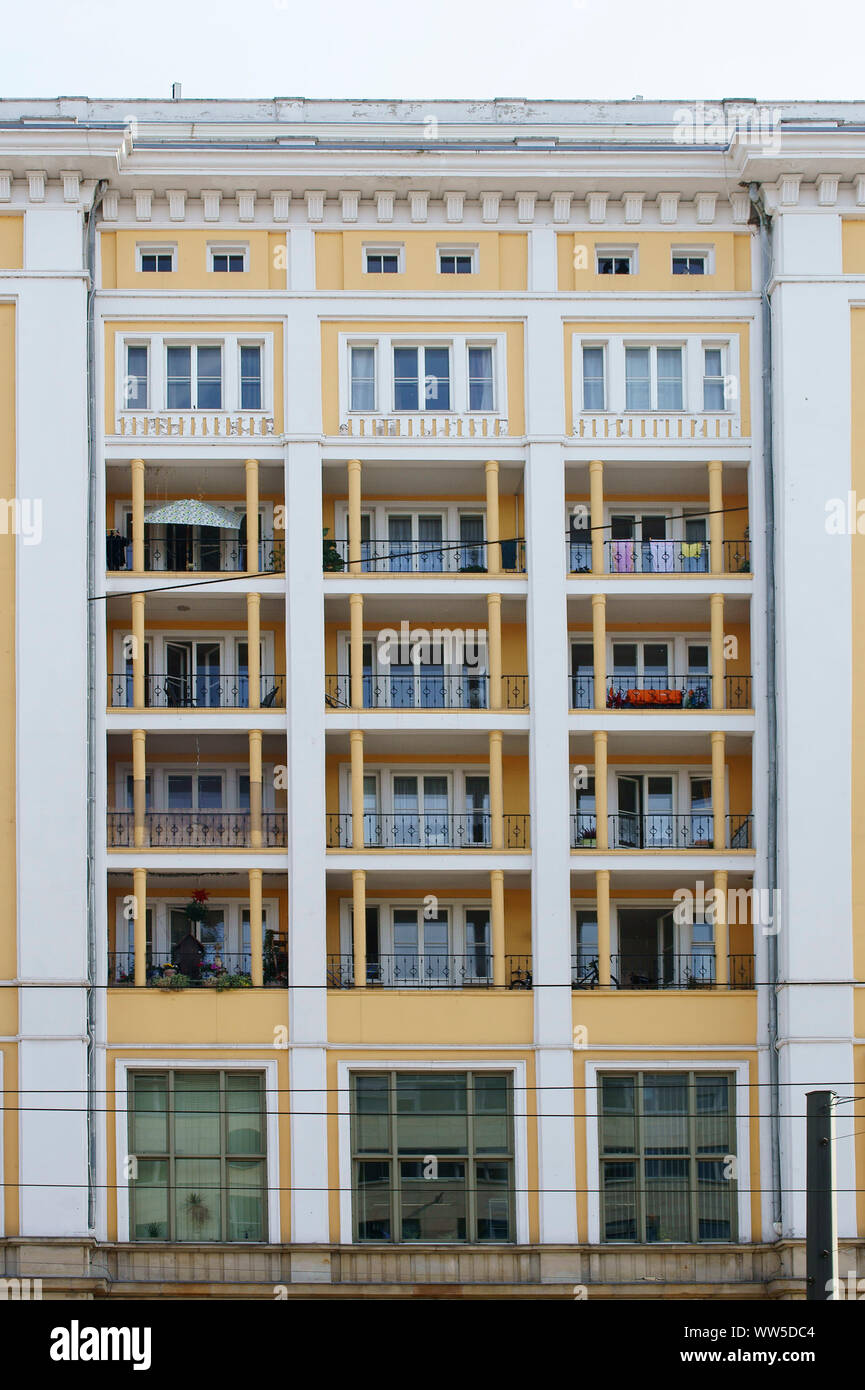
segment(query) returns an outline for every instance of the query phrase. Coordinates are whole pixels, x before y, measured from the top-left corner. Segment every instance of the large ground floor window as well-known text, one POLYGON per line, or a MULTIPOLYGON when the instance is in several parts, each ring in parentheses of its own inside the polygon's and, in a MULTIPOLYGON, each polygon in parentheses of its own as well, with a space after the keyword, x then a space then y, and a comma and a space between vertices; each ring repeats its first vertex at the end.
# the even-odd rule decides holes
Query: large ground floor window
POLYGON ((256 1072, 167 1070, 132 1072, 128 1080, 129 1152, 135 1160, 130 1177, 130 1230, 132 1239, 191 1242, 214 1241, 262 1241, 267 1239, 267 1196, 264 1075, 256 1072))
POLYGON ((392 1242, 506 1242, 514 1240, 514 1156, 512 1079, 509 1074, 478 1072, 385 1072, 353 1073, 351 1085, 351 1129, 354 1238, 359 1241, 392 1242))
POLYGON ((603 1240, 653 1243, 730 1241, 736 1239, 735 1078, 724 1073, 634 1071, 599 1075, 601 1230, 603 1240))

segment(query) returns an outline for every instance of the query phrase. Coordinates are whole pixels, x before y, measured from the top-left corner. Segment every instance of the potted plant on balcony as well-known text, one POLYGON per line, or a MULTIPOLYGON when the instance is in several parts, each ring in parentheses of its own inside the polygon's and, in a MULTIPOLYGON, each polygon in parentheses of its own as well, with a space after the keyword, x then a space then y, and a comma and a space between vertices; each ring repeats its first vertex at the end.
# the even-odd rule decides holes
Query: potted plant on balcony
POLYGON ((344 567, 344 562, 335 541, 327 539, 329 528, 324 528, 322 533, 323 537, 323 571, 342 571, 344 567))
POLYGON ((577 839, 579 848, 596 847, 596 826, 586 826, 579 831, 577 839))
POLYGON ((184 908, 185 914, 191 924, 206 923, 209 919, 209 911, 206 905, 209 899, 209 893, 206 889, 194 890, 191 896, 191 900, 184 908))

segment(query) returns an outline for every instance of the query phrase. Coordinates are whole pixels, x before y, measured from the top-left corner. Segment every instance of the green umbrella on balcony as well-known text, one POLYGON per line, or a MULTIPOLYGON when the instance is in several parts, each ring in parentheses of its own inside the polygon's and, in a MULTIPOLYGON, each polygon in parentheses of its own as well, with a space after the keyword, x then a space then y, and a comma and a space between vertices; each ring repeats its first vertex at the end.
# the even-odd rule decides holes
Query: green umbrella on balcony
POLYGON ((145 525, 158 524, 204 526, 239 530, 243 521, 243 516, 237 512, 195 499, 184 499, 168 503, 144 515, 145 525))

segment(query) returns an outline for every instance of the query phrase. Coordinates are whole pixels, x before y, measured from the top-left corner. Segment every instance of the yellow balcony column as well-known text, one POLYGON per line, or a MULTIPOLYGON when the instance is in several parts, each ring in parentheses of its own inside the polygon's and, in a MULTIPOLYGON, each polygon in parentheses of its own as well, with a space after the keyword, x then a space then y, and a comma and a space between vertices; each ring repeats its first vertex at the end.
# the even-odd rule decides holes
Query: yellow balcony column
POLYGON ((359 730, 351 730, 350 735, 351 797, 352 826, 351 845, 356 850, 364 847, 364 765, 363 732, 359 730))
POLYGON ((715 905, 714 938, 715 964, 715 980, 718 985, 725 986, 729 983, 729 940, 727 900, 728 872, 719 870, 714 873, 715 905))
POLYGON ((593 650, 594 686, 594 709, 601 710, 606 709, 606 617, 605 612, 606 596, 602 594, 592 594, 593 650))
POLYGON ((134 970, 134 983, 136 987, 144 987, 147 981, 146 964, 147 869, 137 868, 133 870, 133 905, 134 911, 133 928, 134 970))
POLYGON ((131 595, 132 625, 133 707, 137 710, 143 710, 145 706, 145 596, 142 592, 131 595))
POLYGON ((610 987, 611 980, 610 876, 610 870, 596 870, 596 900, 598 931, 598 982, 601 987, 610 987))
POLYGON ((711 737, 712 771, 711 777, 713 822, 713 846, 716 851, 726 849, 725 819, 725 733, 721 731, 712 731, 711 737))
POLYGON ((491 846, 493 850, 502 850, 504 846, 503 776, 502 746, 503 736, 501 731, 489 731, 489 786, 490 802, 491 846))
POLYGON ((504 903, 504 870, 494 869, 490 873, 492 966, 493 970, 493 984, 495 988, 505 988, 505 926, 504 903))
POLYGON ((247 649, 248 671, 248 707, 251 711, 260 709, 261 689, 260 650, 260 595, 256 593, 247 593, 247 649))
POLYGON ((604 544, 605 532, 603 528, 603 510, 604 506, 603 489, 603 462, 599 460, 592 460, 589 465, 590 481, 590 512, 592 567, 592 574, 599 575, 604 574, 604 544))
POLYGON ((487 594, 488 620, 489 705, 490 710, 500 710, 502 706, 502 645, 501 622, 501 594, 487 594))
POLYGON ((497 461, 490 460, 485 463, 486 493, 486 502, 487 570, 490 575, 497 575, 501 573, 501 559, 499 501, 499 465, 497 461))
POLYGON ((263 920, 262 897, 262 870, 258 868, 250 868, 248 872, 249 890, 250 954, 252 986, 257 987, 263 986, 263 920))
POLYGON ((351 594, 350 600, 350 705, 352 709, 359 710, 364 708, 363 673, 363 629, 364 625, 363 610, 364 600, 361 594, 351 594))
POLYGON ((362 467, 360 459, 350 459, 347 464, 348 472, 348 523, 349 571, 353 573, 360 573, 362 569, 361 518, 361 477, 362 467))
POLYGON ((367 987, 366 936, 366 872, 362 870, 352 870, 352 914, 353 918, 352 937, 353 959, 353 979, 355 987, 367 987))
POLYGON ((255 574, 259 572, 259 464, 257 459, 247 459, 245 463, 246 483, 246 532, 247 554, 247 574, 255 574))
POLYGON ((726 707, 725 688, 724 625, 724 596, 720 594, 713 594, 710 599, 710 630, 712 710, 722 710, 726 707))
POLYGON ((721 460, 710 460, 708 464, 709 506, 710 573, 721 574, 725 569, 723 550, 723 464, 721 460))
POLYGON ((137 458, 131 461, 132 503, 132 564, 133 572, 140 574, 144 572, 144 542, 145 464, 143 459, 137 458))
POLYGON ((593 734, 594 752, 594 771, 596 814, 596 848, 600 850, 609 849, 607 774, 608 735, 606 731, 595 730, 593 734))
POLYGON ((249 729, 248 734, 250 794, 250 847, 261 848, 263 843, 262 816, 263 806, 262 750, 262 730, 249 729))
POLYGON ((133 819, 134 835, 133 842, 135 849, 145 846, 146 831, 146 735, 144 730, 132 730, 133 767, 133 819))

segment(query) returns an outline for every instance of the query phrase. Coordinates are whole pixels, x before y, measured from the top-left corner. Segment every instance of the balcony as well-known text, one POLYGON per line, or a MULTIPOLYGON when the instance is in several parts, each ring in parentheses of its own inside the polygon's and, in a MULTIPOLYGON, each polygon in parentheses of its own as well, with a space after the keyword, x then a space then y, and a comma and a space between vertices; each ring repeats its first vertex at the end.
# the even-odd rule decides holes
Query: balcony
MULTIPOLYGON (((363 822, 364 850, 390 850, 409 849, 422 851, 493 850, 491 813, 478 810, 453 813, 392 813, 365 812, 363 822)), ((506 813, 503 817, 503 849, 510 851, 523 851, 529 848, 529 814, 506 813)), ((352 849, 352 812, 327 813, 327 849, 352 849)))
MULTIPOLYGON (((711 541, 647 540, 604 540, 604 573, 612 575, 707 575, 711 573, 711 541)), ((722 541, 722 574, 751 573, 750 541, 742 539, 722 541)), ((569 538, 567 542, 568 568, 571 574, 592 574, 592 549, 590 539, 576 540, 569 538)))
MULTIPOLYGON (((636 850, 695 851, 714 849, 714 825, 712 812, 693 811, 684 814, 665 812, 649 814, 620 813, 608 815, 608 850, 632 851, 636 850)), ((753 818, 750 814, 729 814, 725 816, 726 842, 724 849, 752 850, 753 818)), ((592 812, 571 814, 571 849, 597 849, 597 818, 592 812)))
MULTIPOLYGON (((252 964, 250 952, 218 952, 198 964, 188 965, 182 971, 178 966, 177 952, 160 954, 148 951, 146 981, 148 987, 175 991, 188 988, 213 989, 219 991, 252 988, 252 964)), ((264 987, 283 988, 288 984, 288 955, 286 939, 268 931, 262 953, 264 987)), ((134 952, 109 952, 108 961, 108 986, 134 986, 134 952)))
MULTIPOLYGON (((412 710, 411 709, 489 710, 489 676, 485 674, 471 675, 427 675, 421 666, 418 673, 363 675, 364 709, 412 710)), ((528 710, 528 675, 503 675, 501 679, 501 698, 503 707, 509 710, 528 710)), ((347 709, 351 703, 351 679, 348 673, 327 674, 325 701, 328 708, 347 709)))
MULTIPOLYGON (((144 539, 144 568, 146 572, 160 572, 243 573, 247 572, 248 550, 246 543, 235 537, 211 540, 198 537, 156 540, 144 539)), ((258 572, 263 573, 283 573, 285 568, 285 552, 284 541, 266 537, 260 539, 258 546, 258 572)), ((133 570, 132 544, 119 536, 109 539, 107 566, 108 572, 128 572, 133 570)))
MULTIPOLYGON (((480 950, 467 955, 454 955, 435 953, 420 954, 408 952, 367 958, 366 986, 387 989, 455 989, 493 987, 493 957, 488 951, 480 950)), ((353 955, 328 955, 327 982, 329 989, 349 989, 355 986, 353 955)), ((505 955, 505 978, 509 989, 523 989, 532 988, 531 956, 505 955)))
MULTIPOLYGON (((505 539, 493 544, 484 541, 470 542, 457 540, 407 541, 381 538, 361 540, 361 572, 372 574, 456 574, 463 575, 488 573, 488 562, 491 551, 499 551, 501 572, 507 574, 525 574, 525 542, 521 539, 505 539)), ((347 538, 337 537, 330 544, 326 539, 324 547, 324 567, 326 571, 348 571, 349 545, 347 538)))
POLYGON ((618 414, 582 412, 575 420, 572 433, 581 440, 607 442, 618 440, 649 443, 660 442, 740 439, 741 435, 739 418, 728 413, 694 413, 678 412, 667 414, 656 412, 646 413, 630 412, 618 414))
MULTIPOLYGON (((144 676, 144 699, 146 708, 161 709, 244 709, 249 707, 249 677, 235 674, 227 676, 211 674, 183 675, 149 673, 144 676)), ((108 674, 108 703, 110 708, 134 708, 133 675, 125 672, 108 674)), ((285 708, 285 674, 262 674, 260 678, 260 709, 285 708)))
MULTIPOLYGON (((673 955, 665 952, 660 958, 645 954, 611 954, 611 988, 622 990, 754 989, 754 956, 750 954, 728 955, 728 981, 722 984, 717 982, 714 955, 695 952, 673 955)), ((580 955, 572 955, 572 989, 596 989, 599 984, 599 959, 580 955)))
MULTIPOLYGON (((646 709, 707 710, 711 708, 712 677, 707 673, 677 674, 666 672, 658 675, 614 675, 608 679, 606 708, 634 710, 646 709)), ((724 708, 728 710, 748 710, 752 708, 751 675, 728 675, 723 678, 725 699, 724 708)), ((589 674, 571 675, 569 682, 570 709, 594 709, 594 676, 589 674)))
MULTIPOLYGON (((158 850, 169 848, 236 849, 252 848, 251 818, 249 811, 214 811, 184 810, 180 811, 148 811, 145 815, 143 848, 158 850)), ((109 848, 135 847, 133 811, 109 811, 107 821, 107 842, 109 848)), ((279 848, 286 846, 286 813, 281 811, 263 811, 261 818, 261 848, 279 848)))
POLYGON ((479 440, 496 438, 509 435, 509 423, 507 419, 490 414, 435 412, 430 410, 416 413, 381 415, 351 414, 339 426, 339 435, 363 440, 387 438, 419 440, 426 439, 444 439, 479 440))
POLYGON ((275 424, 273 416, 258 413, 199 411, 169 412, 148 412, 122 411, 115 418, 115 434, 122 438, 151 438, 164 437, 201 439, 206 438, 261 437, 274 436, 275 424))

